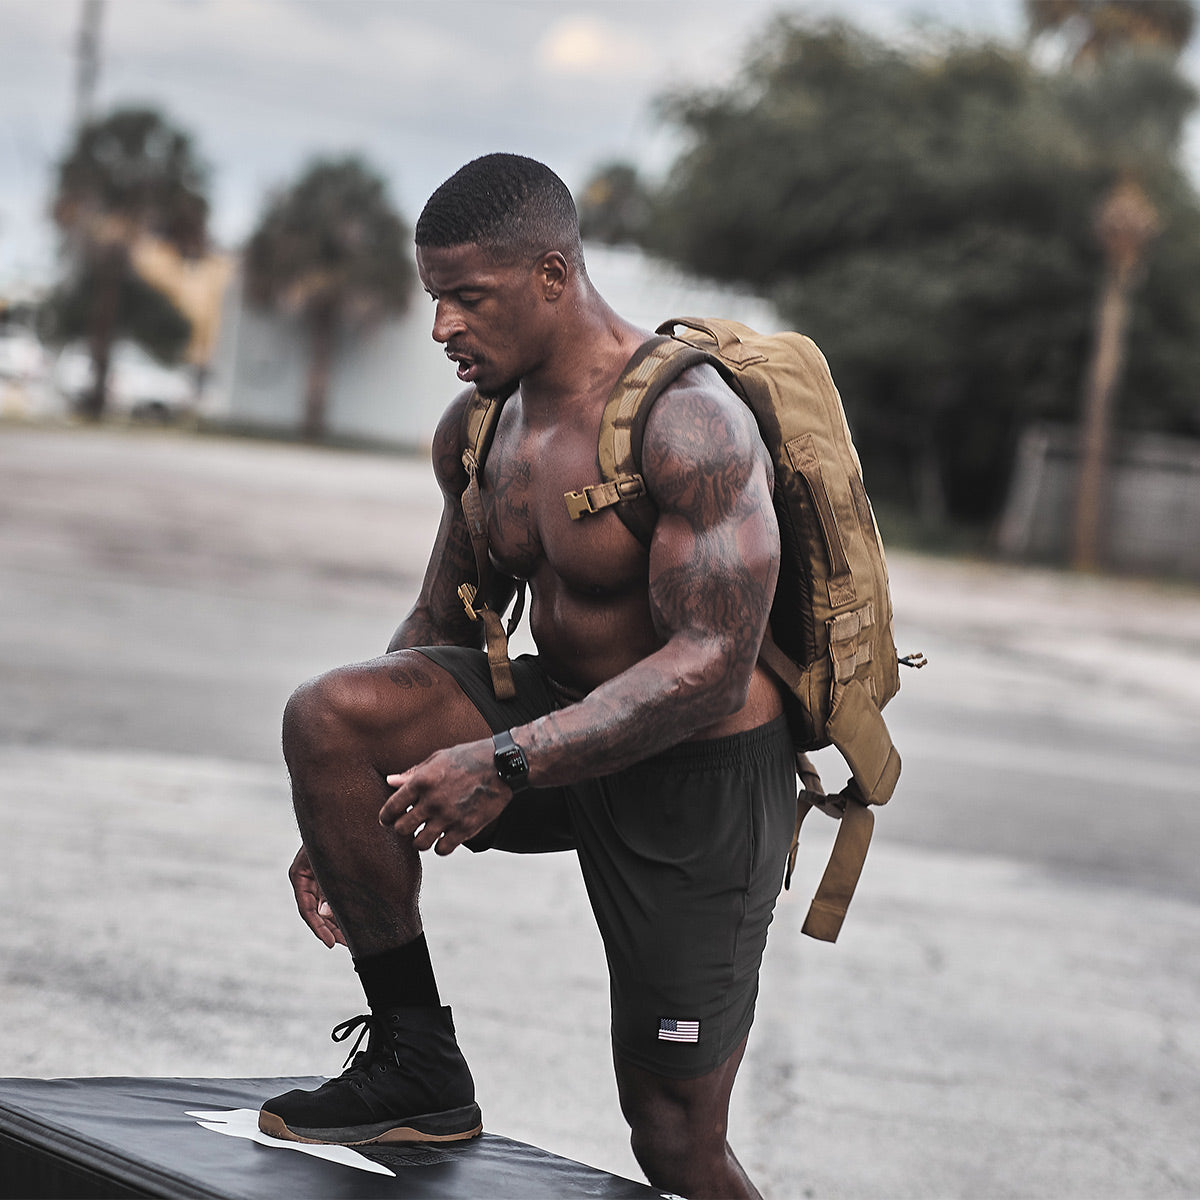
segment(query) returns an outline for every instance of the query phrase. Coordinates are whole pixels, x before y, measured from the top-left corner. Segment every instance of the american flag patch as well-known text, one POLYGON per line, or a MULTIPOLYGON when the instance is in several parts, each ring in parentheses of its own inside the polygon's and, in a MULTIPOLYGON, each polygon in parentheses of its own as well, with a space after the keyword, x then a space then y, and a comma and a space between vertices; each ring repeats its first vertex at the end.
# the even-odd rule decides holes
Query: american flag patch
POLYGON ((679 1020, 660 1017, 658 1033, 658 1039, 677 1042, 697 1043, 699 1036, 699 1021, 691 1020, 679 1020))

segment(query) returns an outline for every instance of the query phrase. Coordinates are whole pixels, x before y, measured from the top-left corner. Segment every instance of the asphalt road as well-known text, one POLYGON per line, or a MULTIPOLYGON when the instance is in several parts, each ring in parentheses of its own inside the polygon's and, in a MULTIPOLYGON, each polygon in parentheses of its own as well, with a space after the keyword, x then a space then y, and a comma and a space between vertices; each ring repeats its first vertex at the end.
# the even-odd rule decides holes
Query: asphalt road
MULTIPOLYGON (((1200 593, 1190 588, 892 554, 898 644, 927 653, 929 669, 909 674, 887 717, 907 765, 838 947, 799 938, 800 900, 783 902, 768 950, 758 1022, 735 1103, 733 1144, 770 1196, 1198 1196, 1200 1159, 1192 1126, 1200 1087, 1200 1042, 1195 1019, 1200 968, 1200 593)), ((427 463, 401 458, 145 431, 50 429, 0 425, 0 864, 10 920, 0 925, 0 1075, 319 1073, 340 1065, 326 1031, 360 1005, 345 958, 323 952, 291 914, 283 870, 294 843, 278 746, 278 715, 293 686, 323 668, 380 653, 415 592, 440 507, 427 463)), ((571 860, 454 856, 427 870, 425 908, 443 991, 452 998, 491 1128, 636 1178, 608 1077, 604 964, 571 860)), ((816 879, 830 830, 817 827, 802 855, 800 893, 816 879)))

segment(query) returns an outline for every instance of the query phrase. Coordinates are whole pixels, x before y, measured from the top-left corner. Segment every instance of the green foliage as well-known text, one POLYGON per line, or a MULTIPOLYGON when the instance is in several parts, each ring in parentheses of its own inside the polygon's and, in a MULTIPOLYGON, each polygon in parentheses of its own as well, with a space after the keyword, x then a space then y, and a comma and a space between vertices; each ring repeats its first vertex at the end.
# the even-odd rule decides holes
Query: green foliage
POLYGON ((751 285, 775 296, 788 320, 813 336, 831 359, 873 490, 925 508, 927 515, 986 520, 1002 501, 1018 432, 1031 417, 1073 418, 1078 409, 1103 261, 1092 227, 1095 207, 1120 170, 1136 168, 1165 220, 1135 316, 1127 379, 1126 424, 1200 432, 1194 382, 1200 375, 1200 312, 1194 282, 1200 271, 1200 209, 1177 164, 1179 132, 1195 97, 1161 53, 1115 55, 1087 72, 1044 72, 1021 50, 957 40, 902 50, 841 24, 812 27, 775 22, 737 84, 725 91, 675 95, 663 109, 689 142, 656 198, 647 245, 703 274, 751 285))
POLYGON ((1074 43, 1070 48, 1071 59, 1077 63, 1096 60, 1131 47, 1154 48, 1178 53, 1189 41, 1195 29, 1196 14, 1191 0, 1024 0, 1024 8, 1030 32, 1036 37, 1050 33, 1068 33, 1074 43))
POLYGON ((360 159, 352 157, 339 160, 320 160, 310 165, 295 184, 271 197, 245 250, 246 283, 251 297, 258 303, 309 314, 324 308, 335 308, 341 318, 368 317, 380 312, 403 312, 413 292, 415 273, 409 228, 391 206, 384 179, 360 159))
MULTIPOLYGON (((178 362, 186 349, 192 332, 191 322, 165 295, 131 271, 119 277, 115 294, 115 326, 122 335, 135 341, 161 362, 171 364, 178 362)), ((59 285, 43 303, 38 315, 39 331, 45 340, 55 345, 90 337, 95 298, 101 283, 93 269, 59 285)))
POLYGON ((308 328, 311 353, 304 403, 303 432, 309 438, 319 438, 325 431, 328 388, 337 333, 348 326, 407 309, 416 278, 409 228, 391 206, 384 179, 359 158, 338 159, 313 162, 293 186, 271 197, 244 254, 246 289, 253 302, 299 315, 308 328))
POLYGON ((88 338, 94 362, 94 386, 82 407, 87 414, 99 418, 105 406, 109 358, 114 341, 129 336, 162 360, 175 360, 184 352, 191 325, 169 300, 139 277, 132 266, 131 249, 146 234, 165 240, 184 255, 202 254, 207 238, 206 170, 195 153, 189 137, 152 108, 122 108, 82 126, 57 168, 52 213, 63 234, 67 277, 47 303, 41 317, 42 325, 61 341, 78 335, 88 338))
POLYGON ((650 196, 633 165, 623 162, 615 162, 604 166, 594 173, 585 186, 579 204, 580 225, 583 238, 611 245, 638 242, 644 239, 651 210, 650 196))
POLYGON ((201 253, 205 247, 208 204, 205 196, 206 170, 195 154, 190 139, 152 108, 120 108, 106 117, 84 124, 57 170, 57 184, 52 209, 55 220, 68 234, 107 241, 148 232, 164 239, 186 254, 201 253))

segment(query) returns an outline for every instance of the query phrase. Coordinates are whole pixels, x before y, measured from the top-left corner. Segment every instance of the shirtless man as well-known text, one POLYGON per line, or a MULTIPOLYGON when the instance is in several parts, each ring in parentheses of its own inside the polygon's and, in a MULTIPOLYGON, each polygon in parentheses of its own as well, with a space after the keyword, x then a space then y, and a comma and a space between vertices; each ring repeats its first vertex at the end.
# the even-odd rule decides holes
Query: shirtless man
POLYGON ((451 404, 435 435, 434 464, 446 505, 419 597, 382 658, 330 672, 300 687, 285 713, 284 744, 303 844, 290 871, 300 913, 323 943, 348 945, 372 1012, 334 1030, 370 1038, 342 1075, 313 1092, 292 1092, 264 1103, 259 1124, 275 1136, 340 1143, 468 1138, 482 1128, 470 1075, 435 983, 418 909, 421 851, 575 849, 609 960, 615 1073, 635 1156, 653 1185, 690 1197, 758 1195, 726 1142, 728 1104, 752 1019, 762 950, 781 881, 795 813, 795 765, 776 683, 756 662, 777 578, 779 548, 769 460, 747 409, 706 365, 689 369, 657 400, 646 427, 642 471, 659 515, 648 553, 610 509, 572 522, 563 494, 597 481, 596 450, 602 411, 621 370, 648 335, 615 314, 586 275, 574 204, 561 180, 541 164, 512 155, 490 155, 468 164, 433 194, 416 227, 418 273, 435 306, 433 333, 468 388, 451 404), (464 486, 462 417, 471 391, 508 397, 481 480, 493 563, 493 607, 528 580, 536 654, 515 660, 516 700, 495 700, 478 631, 456 593, 476 572, 460 501, 464 486))

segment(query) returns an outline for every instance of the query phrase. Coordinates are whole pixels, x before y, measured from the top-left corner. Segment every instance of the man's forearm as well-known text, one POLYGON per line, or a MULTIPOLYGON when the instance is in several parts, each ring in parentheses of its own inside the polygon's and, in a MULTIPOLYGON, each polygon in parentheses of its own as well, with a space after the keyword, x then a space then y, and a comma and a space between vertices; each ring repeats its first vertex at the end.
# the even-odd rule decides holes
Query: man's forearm
POLYGON ((513 736, 525 751, 530 767, 530 782, 536 786, 554 786, 609 774, 652 756, 739 709, 744 702, 755 659, 737 661, 708 647, 668 645, 590 692, 583 700, 517 728, 513 736))

